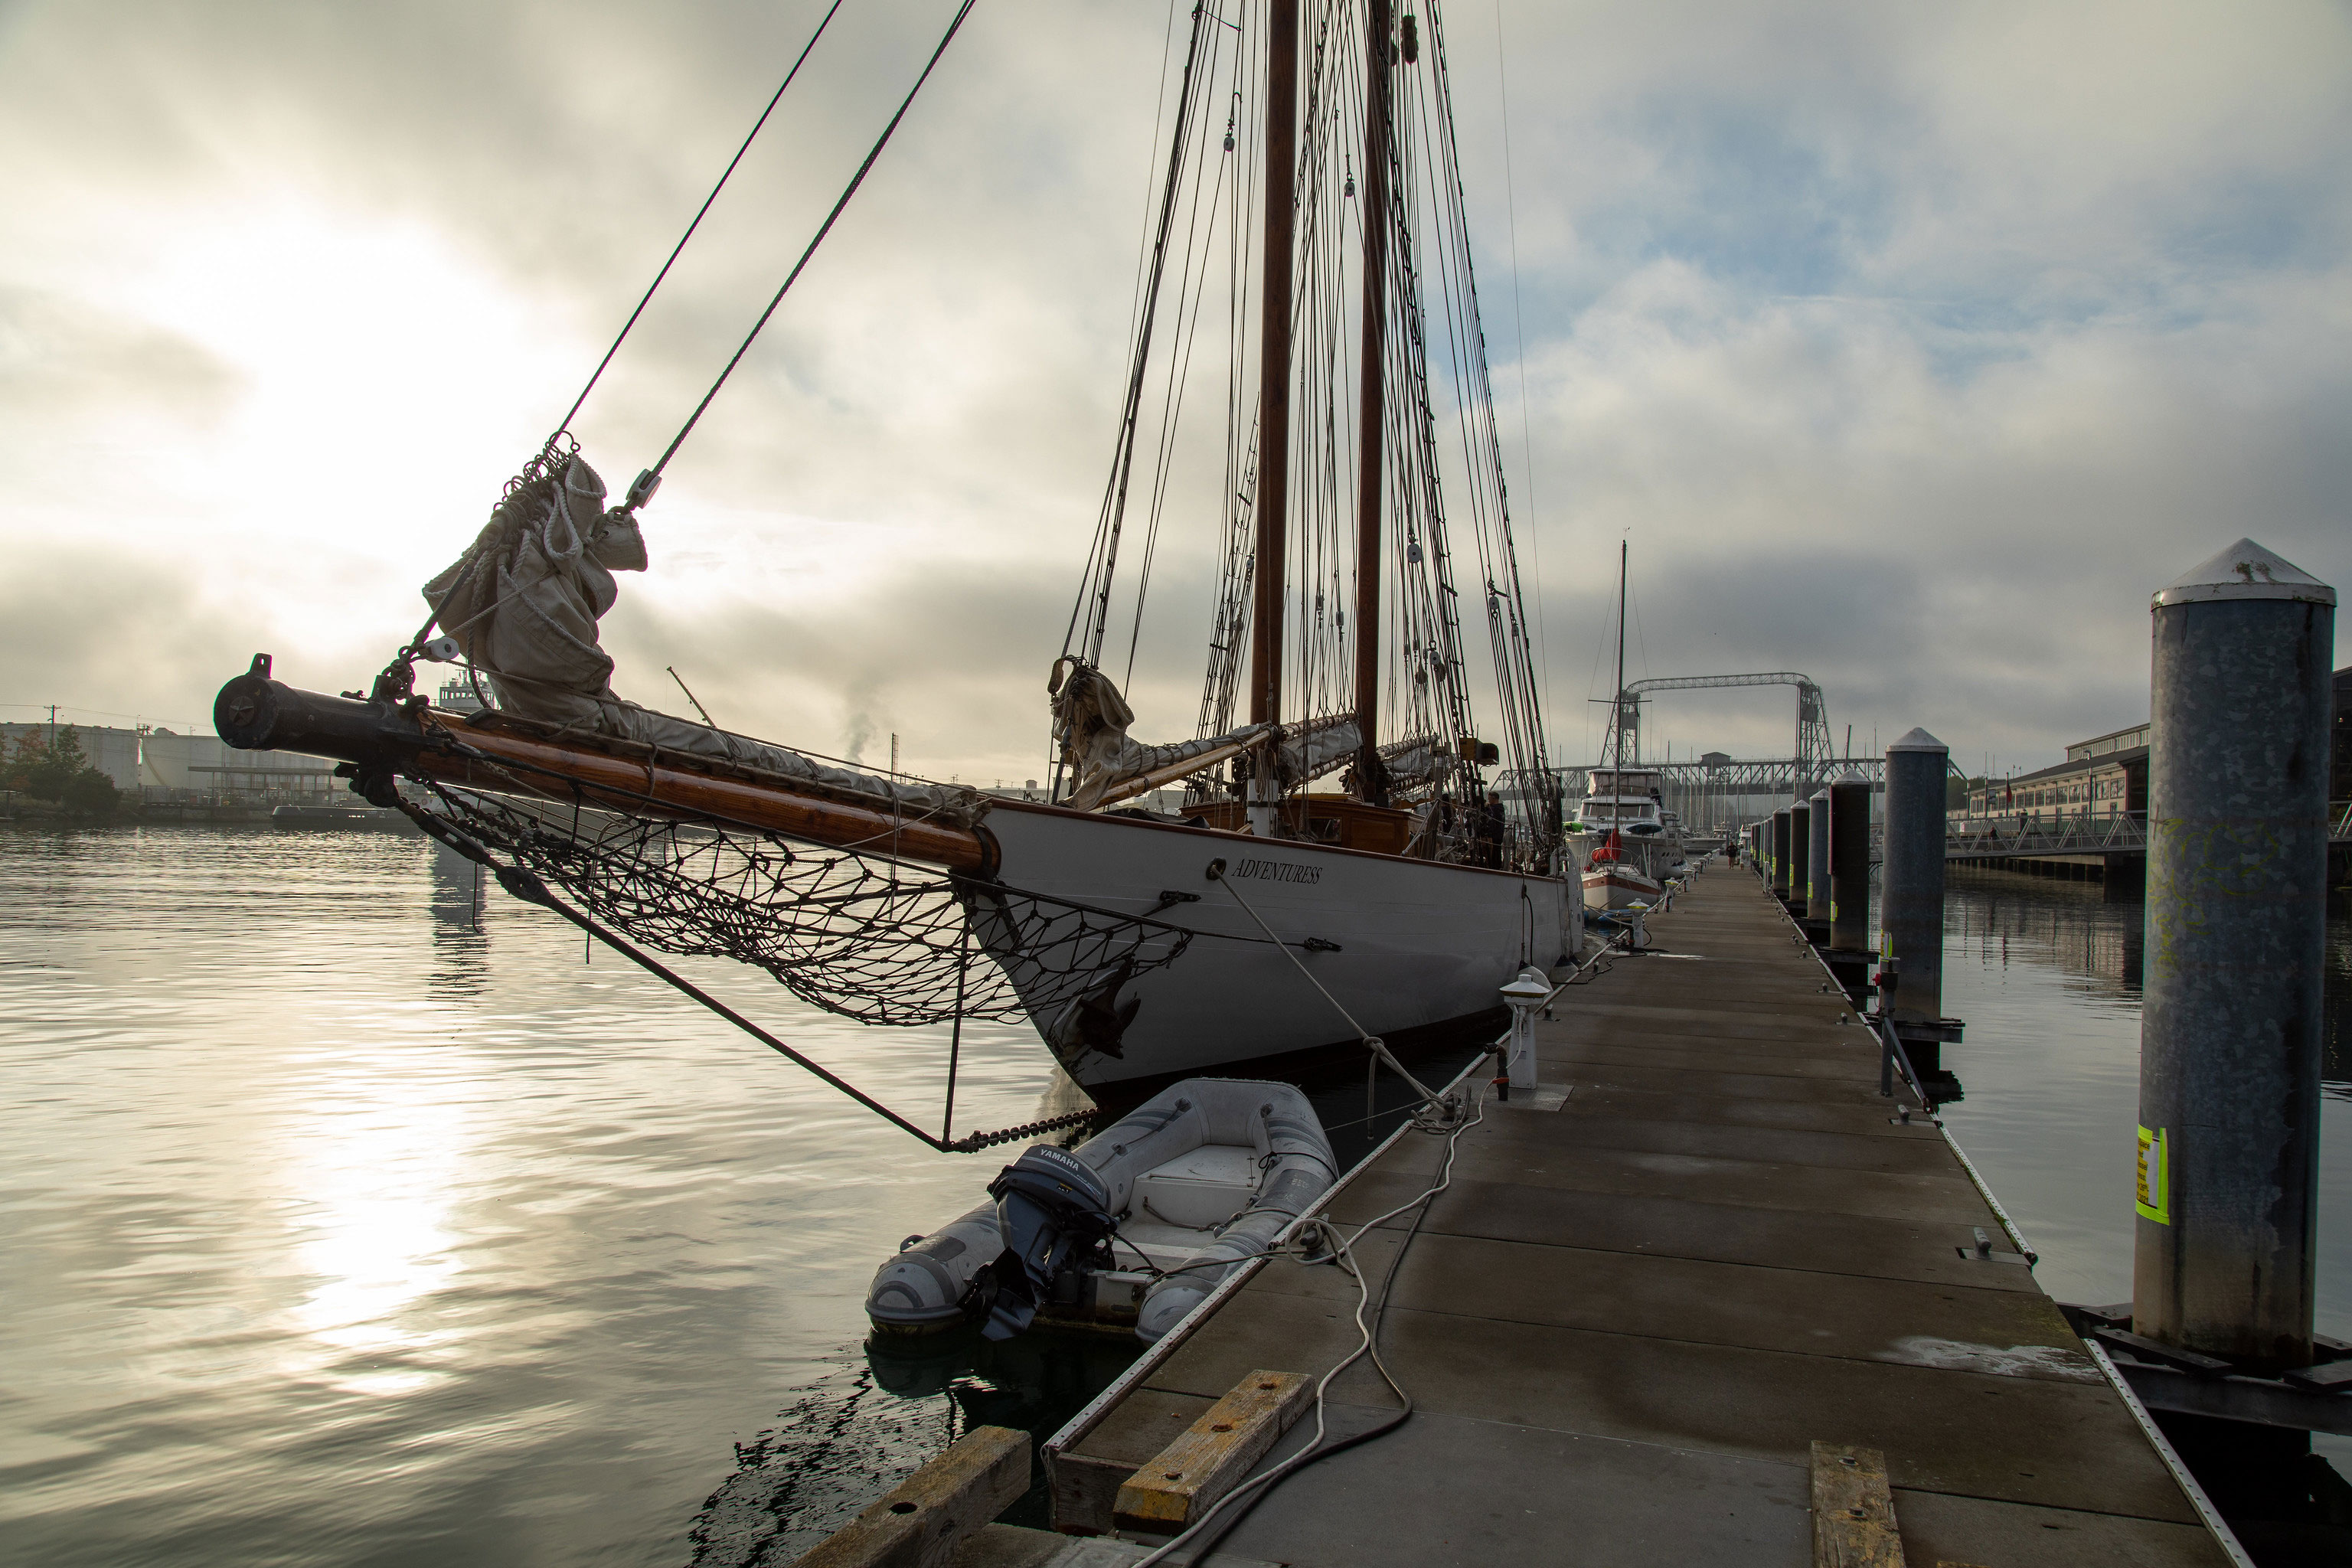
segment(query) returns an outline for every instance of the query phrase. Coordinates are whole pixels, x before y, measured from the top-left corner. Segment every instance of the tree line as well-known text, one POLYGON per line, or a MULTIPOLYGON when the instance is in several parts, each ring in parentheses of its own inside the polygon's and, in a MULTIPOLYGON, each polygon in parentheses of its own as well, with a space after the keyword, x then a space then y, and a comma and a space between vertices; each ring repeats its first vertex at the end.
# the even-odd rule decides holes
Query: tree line
POLYGON ((69 816, 98 818, 112 816, 120 803, 120 791, 110 777, 89 763, 76 727, 68 724, 47 736, 34 730, 18 734, 12 750, 0 763, 0 788, 19 791, 36 800, 54 803, 69 816))

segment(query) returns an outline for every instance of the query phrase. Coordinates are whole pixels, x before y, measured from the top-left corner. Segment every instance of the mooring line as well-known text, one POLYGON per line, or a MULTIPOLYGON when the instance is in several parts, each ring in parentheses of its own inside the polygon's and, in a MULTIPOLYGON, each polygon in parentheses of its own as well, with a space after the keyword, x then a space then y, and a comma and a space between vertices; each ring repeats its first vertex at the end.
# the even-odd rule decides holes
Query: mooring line
POLYGON ((1224 874, 1222 862, 1213 862, 1209 875, 1224 887, 1240 906, 1308 981, 1357 1032, 1361 1042, 1422 1096, 1423 1103, 1435 1103, 1441 1099, 1403 1067, 1380 1037, 1367 1030, 1297 956, 1290 944, 1283 941, 1239 892, 1224 874))

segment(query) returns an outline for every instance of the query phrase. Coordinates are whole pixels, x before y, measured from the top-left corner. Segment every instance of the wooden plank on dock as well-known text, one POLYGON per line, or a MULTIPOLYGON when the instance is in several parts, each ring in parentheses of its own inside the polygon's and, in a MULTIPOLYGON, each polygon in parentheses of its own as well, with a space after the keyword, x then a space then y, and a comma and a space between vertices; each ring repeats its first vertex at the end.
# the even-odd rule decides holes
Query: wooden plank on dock
MULTIPOLYGON (((1823 1437, 1883 1454, 1889 1510, 1906 1562, 2221 1568, 2228 1561, 2168 1468, 2028 1269, 1978 1254, 1979 1227, 2008 1251, 2002 1228, 1937 1129, 1880 1098, 1877 1044, 1754 879, 1717 867, 1650 926, 1661 947, 1697 961, 1625 956, 1561 997, 1536 1035, 1544 1086, 1568 1091, 1559 1110, 1491 1114, 1459 1137, 1448 1190, 1363 1237, 1355 1254, 1376 1286, 1402 1248, 1381 1346, 1417 1412, 1395 1431, 1299 1470, 1236 1526, 1219 1553, 1310 1567, 1559 1560, 1598 1565, 1696 1561, 1803 1566, 1813 1560, 1811 1444, 1823 1437)), ((1357 1286, 1336 1267, 1273 1259, 1181 1344, 1048 1447, 1063 1527, 1104 1528, 1107 1478, 1131 1473, 1255 1367, 1290 1365, 1318 1375, 1356 1348, 1357 1286), (1085 1494, 1097 1522, 1060 1511, 1085 1494)), ((1411 1133, 1331 1200, 1331 1218, 1359 1224, 1408 1201, 1435 1179, 1445 1141, 1411 1133)), ((1331 1384, 1328 1423, 1342 1437, 1393 1413, 1396 1399, 1361 1363, 1331 1384)), ((1314 1423, 1302 1421, 1259 1465, 1297 1451, 1314 1423)))
POLYGON ((1136 1469, 1118 1490, 1113 1519, 1118 1529, 1174 1534, 1199 1518, 1201 1510, 1228 1492, 1289 1427, 1307 1403, 1315 1380, 1302 1373, 1253 1369, 1168 1447, 1136 1469))
POLYGON ((1813 1568, 1906 1568, 1884 1457, 1875 1449, 1814 1441, 1811 1447, 1813 1568))
POLYGON ((961 1547, 1026 1491, 1031 1473, 1029 1435, 995 1426, 977 1427, 796 1561, 793 1568, 951 1568, 961 1547))

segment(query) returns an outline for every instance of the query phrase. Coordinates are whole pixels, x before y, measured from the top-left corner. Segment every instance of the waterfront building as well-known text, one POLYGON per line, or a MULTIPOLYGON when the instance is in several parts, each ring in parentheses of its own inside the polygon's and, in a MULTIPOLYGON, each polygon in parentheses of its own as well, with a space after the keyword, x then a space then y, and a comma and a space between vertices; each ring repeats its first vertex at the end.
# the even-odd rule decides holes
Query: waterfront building
MULTIPOLYGON (((2146 816, 2150 724, 2142 722, 2067 745, 2065 762, 2017 776, 1976 781, 1950 815, 1953 829, 1959 832, 1973 825, 2006 828, 2054 826, 2072 822, 2100 823, 2119 815, 2146 816)), ((2334 816, 2352 802, 2352 666, 2335 672, 2329 795, 2334 816)))
POLYGON ((2150 725, 2144 722, 2067 745, 2065 762, 2021 775, 1977 781, 1969 790, 1964 806, 1951 813, 1956 828, 1963 821, 2011 827, 2052 826, 2069 822, 2102 822, 2119 815, 2145 816, 2147 805, 2150 725))
MULTIPOLYGON (((88 763, 108 776, 129 801, 211 804, 236 801, 314 800, 341 787, 328 761, 280 752, 237 752, 214 735, 182 734, 163 726, 113 727, 72 725, 88 763)), ((19 736, 29 735, 46 744, 52 728, 47 720, 35 722, 0 722, 0 754, 12 754, 19 736)))

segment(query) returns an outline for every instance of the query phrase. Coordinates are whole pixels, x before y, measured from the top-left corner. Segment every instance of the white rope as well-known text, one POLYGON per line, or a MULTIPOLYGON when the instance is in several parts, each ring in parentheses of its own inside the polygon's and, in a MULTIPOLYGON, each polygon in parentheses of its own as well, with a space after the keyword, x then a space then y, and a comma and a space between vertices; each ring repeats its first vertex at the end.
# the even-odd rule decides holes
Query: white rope
MULTIPOLYGON (((1413 1412, 1413 1401, 1384 1363, 1375 1342, 1374 1328, 1363 1316, 1370 1305, 1370 1286, 1353 1255, 1353 1246, 1372 1229, 1448 1189, 1458 1141, 1462 1134, 1484 1120, 1485 1095, 1483 1083, 1475 1103, 1476 1113, 1455 1128, 1448 1137, 1446 1153, 1437 1182, 1404 1203, 1360 1225, 1344 1238, 1330 1227, 1334 1254, 1358 1283, 1360 1297, 1354 1318, 1360 1335, 1359 1346, 1321 1377, 1316 1387, 1316 1430, 1314 1438, 1296 1455, 1230 1490, 1181 1532, 1134 1563, 1133 1568, 1151 1568, 1190 1541, 1226 1507, 1252 1492, 1268 1489, 1322 1454, 1328 1436, 1327 1397, 1330 1383, 1358 1361, 1369 1356, 1382 1378, 1404 1405, 1396 1425, 1413 1412)), ((1381 1293, 1382 1311, 1402 1258, 1402 1247, 1381 1293)))

